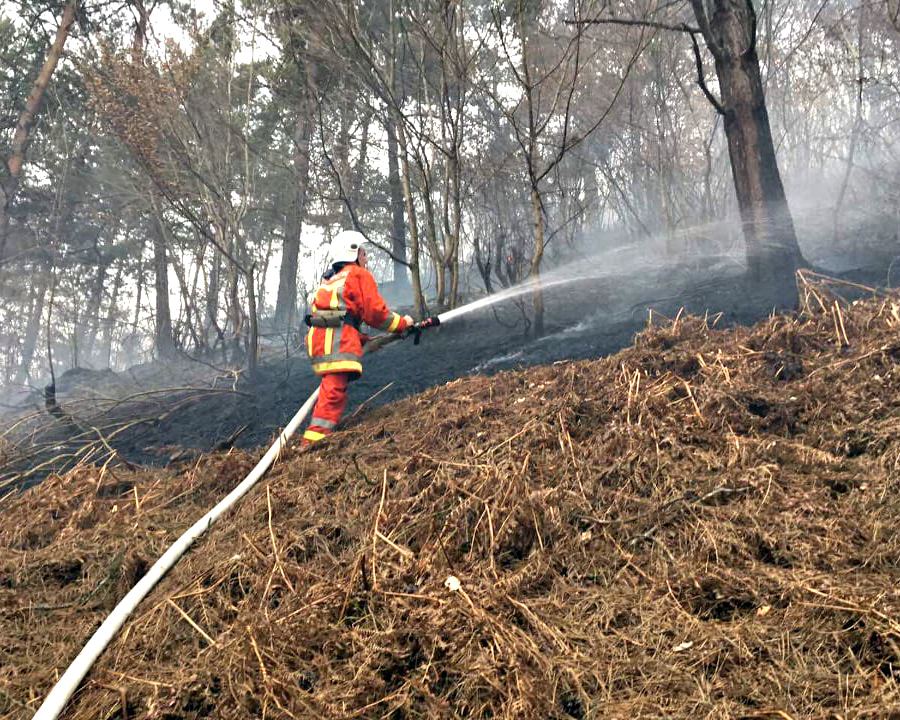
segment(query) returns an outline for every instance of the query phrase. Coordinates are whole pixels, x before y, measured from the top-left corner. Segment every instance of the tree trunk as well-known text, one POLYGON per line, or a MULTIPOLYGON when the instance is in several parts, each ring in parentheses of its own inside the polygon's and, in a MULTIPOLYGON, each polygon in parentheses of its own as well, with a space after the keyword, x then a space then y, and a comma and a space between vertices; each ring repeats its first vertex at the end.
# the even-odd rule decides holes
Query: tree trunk
POLYGON ((355 87, 345 78, 345 82, 341 84, 340 92, 344 95, 339 101, 339 125, 334 143, 333 153, 334 159, 334 169, 338 176, 340 191, 335 199, 338 204, 338 211, 342 218, 342 228, 353 228, 354 219, 348 207, 348 203, 355 213, 357 210, 356 199, 352 197, 352 184, 349 155, 350 149, 350 126, 356 111, 356 104, 355 87), (345 196, 346 202, 342 202, 341 195, 345 196))
POLYGON ((103 326, 101 337, 101 344, 99 356, 103 359, 107 368, 112 366, 111 358, 112 342, 112 335, 115 323, 115 319, 118 302, 118 294, 122 285, 123 267, 123 263, 120 262, 117 268, 112 290, 110 295, 109 304, 103 326))
POLYGON ((156 321, 155 346, 157 357, 164 360, 173 359, 176 354, 172 333, 168 281, 168 264, 165 241, 162 227, 158 218, 154 217, 151 221, 154 260, 156 307, 156 321))
POLYGON ((714 59, 722 95, 720 111, 723 115, 733 179, 741 215, 748 263, 748 279, 754 283, 761 283, 775 289, 778 304, 795 305, 797 301, 794 272, 803 262, 777 163, 765 100, 756 48, 756 19, 751 0, 706 0, 712 7, 711 18, 707 13, 705 0, 691 0, 701 31, 714 59))
POLYGON ((136 292, 135 309, 132 327, 132 332, 131 334, 134 338, 137 334, 139 325, 144 281, 144 268, 143 255, 146 241, 142 239, 138 253, 138 261, 136 283, 136 292))
POLYGON ((224 340, 223 334, 218 325, 218 305, 219 283, 221 268, 221 252, 218 247, 215 247, 212 254, 207 290, 206 307, 206 313, 208 325, 206 335, 208 336, 210 330, 214 330, 216 337, 210 345, 214 347, 218 340, 224 340))
MULTIPOLYGON (((429 164, 427 156, 420 149, 416 149, 414 155, 417 167, 421 177, 421 186, 420 194, 424 212, 425 222, 425 228, 424 239, 434 277, 434 284, 435 288, 434 299, 436 307, 441 308, 445 307, 446 277, 444 262, 445 256, 439 245, 437 234, 437 223, 433 198, 432 175, 432 168, 429 164)), ((406 147, 404 142, 404 153, 406 147)))
POLYGON ((410 178, 410 171, 407 153, 407 145, 402 123, 397 123, 396 126, 399 149, 398 153, 402 171, 401 176, 403 192, 405 201, 410 233, 410 251, 409 266, 412 278, 412 286, 414 297, 414 317, 421 320, 424 316, 424 305, 423 301, 419 265, 419 244, 418 231, 410 178))
POLYGON ((461 173, 459 159, 459 148, 455 147, 453 156, 450 160, 453 166, 453 171, 451 175, 453 186, 451 194, 452 204, 451 248, 448 260, 450 267, 450 286, 448 304, 450 309, 456 308, 458 302, 460 273, 459 253, 462 218, 461 173))
POLYGON ((256 372, 260 350, 259 343, 257 312, 257 305, 254 275, 255 269, 255 264, 251 264, 245 275, 248 297, 249 324, 248 333, 248 371, 251 376, 256 372))
POLYGON ((840 242, 841 230, 840 225, 841 215, 854 163, 857 148, 863 124, 863 85, 865 76, 864 57, 864 44, 865 6, 861 4, 858 11, 857 54, 857 60, 858 64, 856 81, 857 85, 854 122, 851 132, 849 147, 840 186, 833 213, 833 244, 836 248, 840 242))
MULTIPOLYGON (((238 366, 244 363, 244 351, 241 346, 242 324, 242 310, 239 295, 239 270, 235 263, 229 259, 227 266, 227 317, 231 327, 231 337, 229 342, 231 350, 231 362, 238 366)), ((235 257, 237 243, 232 240, 227 249, 230 256, 235 257)))
MULTIPOLYGON (((451 307, 451 291, 448 291, 446 277, 449 273, 451 286, 453 281, 451 268, 453 252, 453 231, 451 227, 450 212, 452 188, 453 166, 452 157, 447 157, 444 166, 441 193, 441 215, 442 243, 439 273, 441 281, 441 291, 438 296, 438 307, 447 308, 451 307)), ((446 133, 442 131, 442 142, 446 148, 446 133)))
MULTIPOLYGON (((255 284, 256 297, 262 299, 263 311, 265 310, 266 286, 266 280, 271 262, 272 255, 273 235, 262 228, 267 236, 265 243, 265 251, 262 258, 261 267, 254 273, 256 286, 255 284)), ((254 242, 259 241, 260 246, 262 246, 262 240, 258 238, 261 228, 258 226, 250 226, 247 233, 254 237, 254 242)), ((295 293, 295 308, 296 306, 296 291, 295 293)))
POLYGON ((436 222, 431 193, 430 185, 425 174, 427 170, 421 162, 420 169, 424 178, 424 189, 422 193, 422 201, 425 212, 425 238, 431 261, 432 268, 435 274, 435 304, 440 308, 444 307, 446 287, 443 256, 438 245, 436 222))
POLYGON ((71 331, 69 347, 70 353, 69 364, 74 368, 80 368, 79 347, 80 339, 78 330, 81 316, 81 309, 79 303, 72 303, 71 326, 71 331))
POLYGON ((517 11, 517 22, 522 45, 521 54, 521 75, 527 110, 527 152, 526 163, 531 186, 530 191, 534 230, 534 247, 530 264, 530 278, 535 284, 533 295, 533 327, 536 338, 542 336, 544 331, 544 300, 540 277, 540 267, 544 250, 544 233, 543 210, 537 176, 537 166, 539 158, 538 144, 539 134, 534 103, 535 99, 529 64, 528 44, 523 0, 519 0, 517 11))
POLYGON ((713 185, 712 181, 713 169, 712 147, 715 138, 716 130, 715 125, 710 135, 708 141, 704 143, 704 169, 703 192, 703 221, 711 221, 715 216, 715 202, 713 192, 713 185))
POLYGON ((90 367, 94 366, 92 362, 93 349, 100 322, 100 310, 108 265, 104 262, 99 262, 86 310, 82 318, 79 342, 82 349, 83 363, 90 367))
POLYGON ((302 227, 305 217, 307 189, 309 178, 309 156, 312 125, 312 104, 309 98, 305 98, 297 122, 295 132, 295 148, 293 162, 293 173, 294 187, 287 222, 279 276, 279 282, 275 314, 275 327, 280 330, 288 330, 294 325, 297 302, 297 278, 298 260, 302 227))
MULTIPOLYGON (((485 290, 488 295, 493 294, 493 289, 491 279, 491 256, 489 251, 486 258, 483 256, 481 243, 483 241, 476 236, 474 239, 474 257, 477 268, 485 286, 485 290)), ((484 241, 488 244, 488 250, 490 250, 489 240, 484 241)))
POLYGON ((205 276, 205 259, 207 244, 206 242, 198 243, 197 249, 194 255, 194 270, 189 291, 190 302, 196 313, 196 324, 198 335, 202 335, 198 341, 198 351, 202 354, 206 352, 209 348, 209 339, 208 334, 205 330, 205 323, 204 318, 205 310, 201 309, 205 303, 198 292, 199 283, 201 275, 205 276))
POLYGON ((542 336, 544 331, 544 301, 540 277, 540 268, 544 247, 544 227, 541 201, 537 188, 531 188, 531 201, 533 217, 535 245, 530 266, 531 278, 536 285, 533 292, 534 328, 534 334, 536 338, 542 336))
POLYGON ((751 279, 762 280, 768 275, 793 283, 793 276, 802 259, 776 160, 762 89, 758 63, 754 55, 752 62, 723 63, 719 72, 724 97, 730 108, 725 117, 724 124, 733 174, 747 246, 748 269, 751 279))
POLYGON ((370 127, 373 111, 365 104, 360 116, 361 134, 358 153, 352 174, 351 191, 351 198, 354 207, 357 207, 362 200, 363 195, 362 192, 366 178, 366 169, 368 161, 369 137, 370 127))
POLYGON ((404 198, 398 158, 398 146, 394 123, 389 120, 386 124, 386 129, 388 144, 388 183, 389 187, 392 225, 392 230, 393 278, 394 286, 398 288, 409 284, 406 269, 406 242, 404 220, 404 198))
MULTIPOLYGON (((179 316, 179 321, 184 317, 184 328, 183 339, 189 334, 195 348, 199 353, 204 347, 204 341, 200 338, 197 329, 202 323, 201 313, 195 306, 187 284, 184 268, 176 253, 169 259, 180 289, 178 293, 181 298, 181 306, 179 316)), ((186 340, 182 339, 181 344, 183 350, 187 345, 186 340)))
POLYGON ((75 18, 77 4, 77 0, 70 0, 66 5, 56 35, 26 103, 25 108, 19 117, 7 160, 7 176, 0 181, 0 266, 3 263, 9 227, 9 213, 13 202, 17 194, 26 151, 31 140, 37 114, 43 97, 63 51, 63 48, 75 18))
MULTIPOLYGON (((405 186, 401 177, 399 163, 400 157, 398 145, 403 144, 402 151, 406 160, 406 141, 401 141, 402 117, 399 124, 395 127, 393 115, 388 111, 385 126, 388 143, 388 178, 391 204, 392 226, 393 279, 395 288, 408 287, 409 283, 406 272, 407 266, 403 261, 407 261, 404 219, 405 186)), ((400 106, 403 101, 403 85, 400 81, 398 54, 397 22, 398 14, 395 0, 389 0, 388 7, 390 28, 388 52, 389 52, 388 80, 390 92, 400 106)), ((416 268, 409 267, 416 287, 414 302, 419 303, 421 299, 421 282, 418 266, 418 247, 413 257, 416 268)), ((410 222, 416 221, 411 217, 410 222)))
POLYGON ((27 323, 21 361, 15 380, 15 385, 22 385, 28 381, 36 347, 47 289, 47 280, 45 274, 40 274, 33 292, 33 300, 31 304, 31 312, 27 323))

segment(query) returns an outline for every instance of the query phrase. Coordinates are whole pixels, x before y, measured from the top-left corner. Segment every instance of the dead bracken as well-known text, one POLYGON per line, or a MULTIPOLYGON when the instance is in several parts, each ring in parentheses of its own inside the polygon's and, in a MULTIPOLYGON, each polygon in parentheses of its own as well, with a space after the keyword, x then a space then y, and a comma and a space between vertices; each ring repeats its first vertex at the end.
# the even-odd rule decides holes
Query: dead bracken
MULTIPOLYGON (((822 283, 801 282, 802 311, 744 328, 717 330, 711 317, 657 318, 625 351, 607 358, 462 379, 362 415, 313 452, 288 451, 268 478, 181 561, 144 603, 91 672, 65 713, 67 718, 296 718, 885 717, 900 713, 900 302, 894 294, 848 303, 822 283)), ((257 458, 234 451, 204 457, 185 472, 82 467, 0 502, 0 716, 27 719, 100 621, 174 539, 245 475, 257 458)))

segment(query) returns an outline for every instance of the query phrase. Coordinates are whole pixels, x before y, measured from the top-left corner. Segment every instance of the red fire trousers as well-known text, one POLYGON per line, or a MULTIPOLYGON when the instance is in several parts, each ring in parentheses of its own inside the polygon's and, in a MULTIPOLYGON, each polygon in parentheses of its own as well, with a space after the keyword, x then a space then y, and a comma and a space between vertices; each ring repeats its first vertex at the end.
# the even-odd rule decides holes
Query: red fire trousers
POLYGON ((301 445, 305 446, 322 439, 331 433, 341 418, 347 399, 347 385, 354 373, 338 372, 322 375, 319 396, 313 412, 312 418, 303 436, 301 445))

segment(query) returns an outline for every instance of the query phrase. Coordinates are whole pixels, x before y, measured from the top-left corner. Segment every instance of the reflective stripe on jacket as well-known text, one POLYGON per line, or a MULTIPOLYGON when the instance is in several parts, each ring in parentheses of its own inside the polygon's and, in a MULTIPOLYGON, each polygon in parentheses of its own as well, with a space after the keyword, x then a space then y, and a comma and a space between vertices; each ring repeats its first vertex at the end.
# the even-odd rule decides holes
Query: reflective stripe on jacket
MULTIPOLYGON (((379 292, 373 276, 369 271, 354 263, 349 263, 324 281, 315 294, 311 309, 313 317, 320 310, 345 312, 374 328, 391 332, 403 332, 407 326, 402 317, 389 310, 379 292)), ((345 323, 337 327, 310 327, 306 336, 306 346, 315 374, 320 375, 337 372, 351 372, 358 376, 362 374, 362 334, 351 324, 345 323)))

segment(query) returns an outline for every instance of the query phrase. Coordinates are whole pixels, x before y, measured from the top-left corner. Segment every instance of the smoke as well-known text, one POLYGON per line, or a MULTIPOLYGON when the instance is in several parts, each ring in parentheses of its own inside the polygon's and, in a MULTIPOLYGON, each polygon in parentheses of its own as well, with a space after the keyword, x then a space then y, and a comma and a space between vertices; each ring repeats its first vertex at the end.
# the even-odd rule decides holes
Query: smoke
POLYGON ((849 174, 845 162, 837 161, 814 171, 796 172, 787 177, 786 190, 801 247, 808 261, 830 272, 840 273, 863 268, 876 268, 900 255, 900 197, 897 190, 900 185, 900 165, 885 152, 868 149, 857 152, 849 174))

